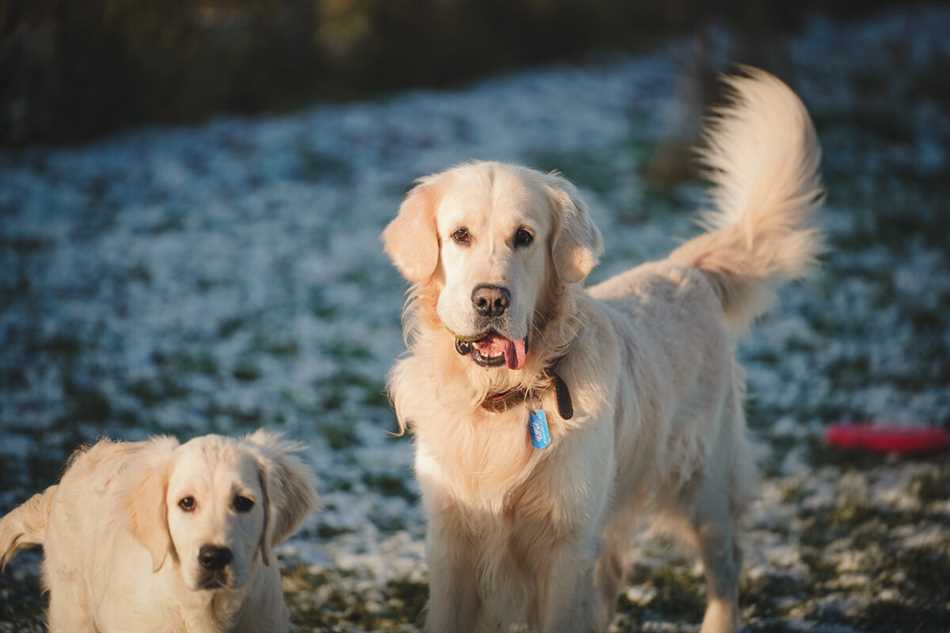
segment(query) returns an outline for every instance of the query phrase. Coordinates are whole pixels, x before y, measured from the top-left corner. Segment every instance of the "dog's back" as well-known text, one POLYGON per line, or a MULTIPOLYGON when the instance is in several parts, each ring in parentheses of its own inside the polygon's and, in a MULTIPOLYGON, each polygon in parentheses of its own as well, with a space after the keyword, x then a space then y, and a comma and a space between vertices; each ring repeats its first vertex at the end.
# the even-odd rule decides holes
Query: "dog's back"
POLYGON ((68 604, 71 611, 91 620, 91 606, 94 602, 87 592, 108 577, 101 564, 112 552, 110 535, 123 529, 114 507, 120 503, 121 486, 129 470, 137 467, 145 442, 119 443, 101 439, 95 446, 80 448, 71 455, 59 483, 32 497, 0 520, 0 563, 5 564, 22 548, 40 545, 44 547, 44 583, 60 604, 68 604))
MULTIPOLYGON (((678 418, 723 406, 736 412, 733 418, 741 417, 744 380, 734 357, 735 342, 773 302, 775 289, 783 282, 804 276, 825 247, 821 233, 811 223, 823 195, 819 175, 820 149, 809 117, 801 101, 784 83, 762 71, 747 68, 746 75, 727 79, 735 99, 711 121, 701 156, 713 184, 712 197, 716 207, 701 217, 707 231, 676 248, 667 259, 638 266, 588 289, 591 296, 613 308, 614 324, 622 340, 635 341, 640 350, 627 350, 626 359, 632 371, 644 373, 639 382, 657 404, 651 418, 661 425, 691 429, 695 424, 678 424, 678 418)), ((681 464, 694 462, 689 453, 701 452, 701 440, 683 442, 687 453, 678 456, 681 464)), ((744 486, 736 501, 750 497, 750 486, 744 486)), ((740 424, 735 437, 744 439, 744 424, 740 424)), ((751 474, 738 476, 736 480, 752 482, 751 474)))
MULTIPOLYGON (((64 500, 59 496, 60 483, 49 487, 43 492, 35 495, 0 519, 0 570, 21 550, 28 547, 45 545, 47 541, 47 532, 54 508, 64 500)), ((95 465, 115 444, 105 440, 91 448, 83 447, 73 452, 68 460, 61 483, 68 480, 85 479, 85 471, 93 469, 95 465)), ((88 503, 90 499, 85 495, 80 496, 79 503, 88 503)), ((66 502, 70 502, 68 493, 66 502)))

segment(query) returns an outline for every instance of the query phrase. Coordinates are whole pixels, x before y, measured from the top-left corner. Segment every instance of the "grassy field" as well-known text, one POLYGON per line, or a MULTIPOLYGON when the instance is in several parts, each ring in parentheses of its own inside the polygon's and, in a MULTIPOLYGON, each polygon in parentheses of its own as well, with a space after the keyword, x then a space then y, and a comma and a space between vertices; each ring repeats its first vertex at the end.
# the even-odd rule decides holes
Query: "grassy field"
MULTIPOLYGON (((643 176, 667 133, 684 45, 674 43, 651 54, 506 75, 454 91, 404 93, 379 101, 327 106, 279 117, 217 120, 199 127, 141 129, 88 146, 51 150, 38 147, 0 155, 0 509, 5 511, 57 477, 69 451, 102 435, 134 440, 155 433, 239 433, 264 425, 306 442, 325 505, 281 551, 287 595, 301 631, 417 631, 426 595, 422 515, 411 471, 411 440, 392 437, 393 419, 384 391, 387 369, 403 348, 398 320, 405 286, 382 255, 377 237, 413 178, 473 157, 512 160, 563 172, 582 188, 607 238, 607 253, 593 281, 665 252, 692 232, 692 212, 702 203, 699 183, 657 190, 643 176)), ((742 608, 748 631, 891 632, 941 633, 950 630, 950 466, 945 455, 906 459, 836 452, 823 445, 823 428, 842 419, 950 426, 950 177, 950 39, 950 10, 916 9, 846 25, 816 19, 788 45, 788 76, 813 113, 823 146, 828 201, 821 218, 831 246, 821 271, 808 283, 783 289, 779 308, 759 325, 739 351, 749 371, 749 422, 762 449, 764 488, 747 521, 742 608)), ((644 538, 614 631, 695 631, 704 605, 700 569, 661 541, 644 538)), ((0 576, 0 631, 39 631, 44 599, 38 589, 36 556, 22 556, 0 576)))

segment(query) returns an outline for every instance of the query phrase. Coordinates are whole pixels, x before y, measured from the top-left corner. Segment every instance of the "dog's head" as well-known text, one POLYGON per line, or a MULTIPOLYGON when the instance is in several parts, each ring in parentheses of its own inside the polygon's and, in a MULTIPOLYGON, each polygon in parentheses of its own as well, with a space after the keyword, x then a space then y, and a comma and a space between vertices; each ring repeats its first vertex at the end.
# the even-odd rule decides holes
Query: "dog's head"
POLYGON ((433 298, 437 321, 455 336, 457 350, 482 366, 519 370, 524 367, 532 338, 555 287, 582 282, 594 266, 602 249, 602 238, 573 185, 561 177, 516 166, 490 162, 480 162, 461 166, 423 179, 408 194, 397 215, 381 235, 387 253, 405 278, 433 298))
POLYGON ((271 548, 288 538, 315 506, 317 499, 310 470, 292 454, 301 448, 269 432, 259 431, 240 440, 214 435, 200 437, 179 446, 176 441, 166 438, 152 441, 153 447, 145 452, 136 472, 136 480, 127 493, 131 531, 150 553, 154 571, 158 571, 170 556, 173 560, 186 587, 193 590, 240 589, 248 582, 258 555, 265 566, 272 562, 271 548))

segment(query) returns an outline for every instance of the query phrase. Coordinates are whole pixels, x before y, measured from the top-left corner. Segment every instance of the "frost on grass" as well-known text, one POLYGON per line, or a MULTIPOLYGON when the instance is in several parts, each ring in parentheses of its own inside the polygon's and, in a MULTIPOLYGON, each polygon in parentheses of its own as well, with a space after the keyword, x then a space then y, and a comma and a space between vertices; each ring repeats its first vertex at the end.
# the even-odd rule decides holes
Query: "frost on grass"
MULTIPOLYGON (((33 149, 0 155, 0 338, 0 509, 6 510, 56 478, 69 451, 102 435, 134 440, 152 433, 237 433, 267 425, 306 441, 325 505, 281 552, 288 598, 302 631, 416 631, 426 594, 418 489, 411 475, 411 442, 391 436, 393 420, 384 391, 386 371, 403 348, 398 318, 405 286, 381 253, 377 236, 415 177, 473 158, 512 160, 563 172, 583 189, 607 238, 607 254, 593 281, 665 252, 693 232, 690 214, 702 195, 696 183, 661 192, 646 187, 642 174, 664 130, 675 89, 679 44, 652 54, 590 65, 523 72, 443 93, 414 92, 379 101, 322 107, 283 117, 218 120, 200 127, 141 130, 77 149, 33 149)), ((813 281, 783 290, 779 307, 739 350, 749 370, 749 422, 763 446, 766 482, 747 522, 742 609, 751 631, 950 631, 950 468, 937 458, 902 460, 835 453, 819 441, 824 425, 845 419, 950 426, 950 264, 947 253, 950 39, 950 12, 917 8, 846 26, 815 19, 790 45, 789 75, 813 113, 824 148, 829 200, 822 218, 833 248, 813 281)), ((621 597, 615 631, 694 631, 703 609, 702 570, 665 543, 646 540, 621 597)), ((27 555, 0 576, 0 631, 39 631, 38 557, 27 555)))

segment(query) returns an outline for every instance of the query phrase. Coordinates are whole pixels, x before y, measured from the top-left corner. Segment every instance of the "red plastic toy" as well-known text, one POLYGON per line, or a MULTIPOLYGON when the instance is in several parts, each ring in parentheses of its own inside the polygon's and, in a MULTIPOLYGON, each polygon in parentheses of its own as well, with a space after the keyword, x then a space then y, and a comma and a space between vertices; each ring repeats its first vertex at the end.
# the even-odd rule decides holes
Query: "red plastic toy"
POLYGON ((828 428, 825 435, 826 443, 841 448, 861 449, 872 452, 883 453, 916 454, 936 452, 950 448, 950 433, 940 428, 928 427, 907 427, 888 425, 854 424, 838 424, 828 428))

